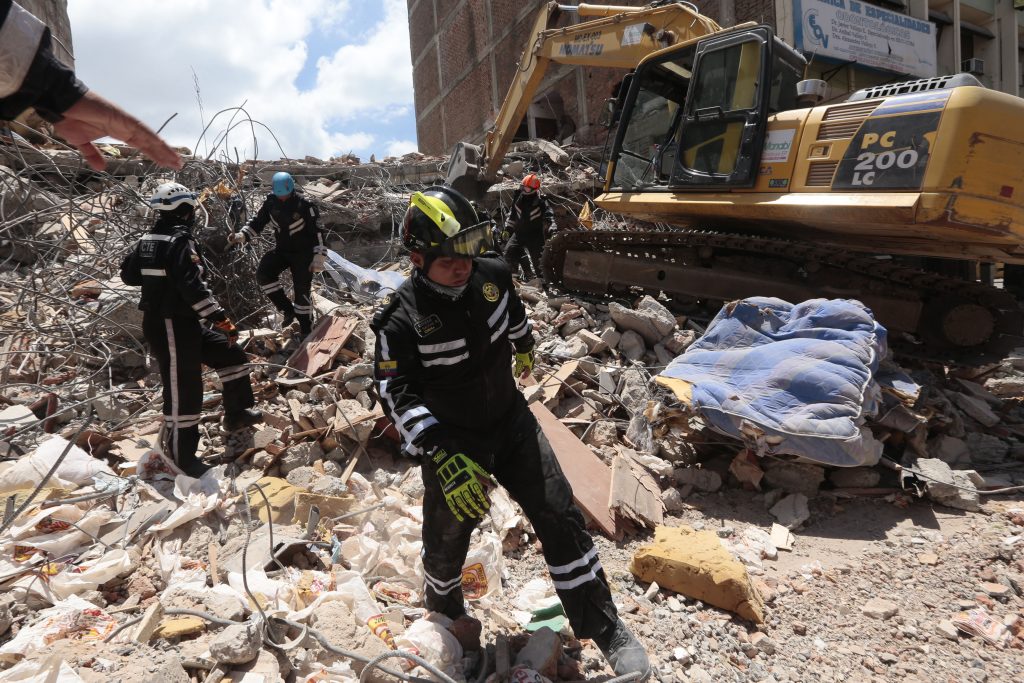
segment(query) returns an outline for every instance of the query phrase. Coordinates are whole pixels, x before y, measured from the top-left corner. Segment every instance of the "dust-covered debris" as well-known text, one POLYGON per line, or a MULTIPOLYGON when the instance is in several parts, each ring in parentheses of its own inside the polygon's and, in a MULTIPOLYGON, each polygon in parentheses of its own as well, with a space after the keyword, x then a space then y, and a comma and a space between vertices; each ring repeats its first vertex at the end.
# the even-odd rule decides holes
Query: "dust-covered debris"
MULTIPOLYGON (((442 178, 443 160, 415 155, 366 165, 353 158, 232 164, 191 160, 176 179, 202 192, 206 221, 197 235, 206 248, 215 295, 239 324, 266 426, 228 435, 219 429, 220 385, 212 373, 205 377, 201 454, 215 468, 199 481, 180 475, 160 456, 160 381, 141 341, 134 292, 114 277, 121 257, 148 224, 144 199, 162 177, 124 148, 110 175, 86 172, 55 153, 8 155, 0 175, 0 458, 0 489, 10 500, 0 534, 0 655, 9 676, 70 672, 83 680, 201 680, 212 670, 231 680, 355 680, 364 666, 343 651, 370 658, 394 648, 415 648, 436 668, 456 677, 476 677, 478 661, 463 627, 422 612, 419 509, 425 489, 416 464, 402 455, 373 394, 370 318, 380 297, 409 270, 394 237, 410 193, 442 178), (261 199, 270 174, 287 169, 319 207, 332 249, 341 256, 315 286, 314 306, 336 332, 312 365, 291 362, 302 345, 279 324, 252 280, 256 259, 269 245, 229 250, 225 236, 261 199), (43 477, 67 446, 63 461, 48 480, 43 477)), ((979 369, 885 359, 881 369, 902 379, 882 385, 877 416, 862 423, 893 467, 834 468, 782 457, 758 458, 744 441, 724 435, 652 379, 699 339, 713 311, 652 295, 605 300, 525 285, 520 288, 539 340, 534 386, 524 389, 590 458, 620 482, 596 504, 623 539, 595 538, 620 611, 650 653, 661 680, 933 679, 935 670, 966 680, 1013 680, 1024 643, 1024 511, 1017 488, 1024 484, 1024 349, 979 369), (648 526, 678 528, 685 524, 699 532, 709 554, 731 568, 744 599, 727 603, 693 589, 700 565, 683 581, 630 570, 639 549, 652 541, 648 526)), ((573 639, 559 611, 533 530, 514 501, 496 493, 490 515, 473 539, 464 585, 485 646, 505 642, 507 667, 516 662, 553 680, 577 680, 609 671, 594 644, 573 639)), ((541 173, 562 229, 576 229, 575 214, 597 180, 595 153, 519 147, 481 206, 498 218, 525 169, 541 173)), ((624 227, 620 218, 597 213, 597 228, 624 227)))

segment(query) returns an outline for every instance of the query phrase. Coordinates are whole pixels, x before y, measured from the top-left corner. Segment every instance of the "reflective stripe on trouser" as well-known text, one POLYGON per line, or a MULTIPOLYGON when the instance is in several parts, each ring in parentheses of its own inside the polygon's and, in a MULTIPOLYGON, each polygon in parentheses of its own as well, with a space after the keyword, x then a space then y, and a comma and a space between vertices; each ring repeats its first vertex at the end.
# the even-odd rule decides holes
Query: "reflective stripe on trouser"
MULTIPOLYGON (((582 515, 572 500, 572 492, 558 464, 550 445, 524 401, 519 401, 506 422, 489 433, 483 431, 470 435, 448 429, 448 434, 466 453, 495 475, 499 482, 520 505, 536 532, 557 591, 576 636, 583 639, 597 637, 616 625, 617 615, 606 578, 582 515)), ((448 509, 432 466, 422 466, 424 486, 423 562, 426 579, 424 602, 427 608, 455 618, 464 612, 463 594, 458 581, 475 524, 472 520, 459 523, 448 509)))
POLYGON ((311 298, 312 274, 308 271, 313 257, 312 247, 308 253, 294 253, 275 250, 266 253, 260 260, 256 274, 257 282, 277 309, 287 315, 296 315, 304 332, 308 333, 311 327, 311 315, 312 311, 311 298), (294 306, 282 288, 272 288, 273 283, 278 283, 280 275, 286 270, 290 270, 294 291, 294 306))
POLYGON ((533 240, 522 240, 519 235, 513 235, 506 245, 503 255, 514 275, 521 265, 524 278, 529 279, 540 275, 540 262, 544 243, 543 239, 533 240))
MULTIPOLYGON (((164 318, 157 314, 146 312, 143 318, 143 331, 151 352, 158 362, 163 386, 163 411, 167 428, 166 452, 186 473, 198 475, 206 468, 196 456, 199 440, 199 418, 202 412, 203 393, 202 364, 218 369, 246 366, 247 361, 245 354, 237 345, 230 345, 225 335, 202 326, 197 318, 188 317, 164 318)), ((252 407, 255 403, 248 373, 232 372, 233 379, 223 382, 223 404, 226 412, 236 412, 252 407)))

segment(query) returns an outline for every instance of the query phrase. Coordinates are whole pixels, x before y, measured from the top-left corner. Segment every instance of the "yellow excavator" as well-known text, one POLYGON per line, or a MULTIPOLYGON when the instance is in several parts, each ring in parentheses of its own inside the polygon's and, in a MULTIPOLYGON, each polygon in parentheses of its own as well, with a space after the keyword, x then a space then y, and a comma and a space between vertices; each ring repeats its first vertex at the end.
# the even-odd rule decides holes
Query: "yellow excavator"
POLYGON ((1024 125, 1024 100, 985 88, 972 75, 960 74, 877 86, 853 93, 840 103, 822 103, 827 86, 821 80, 805 79, 806 59, 765 26, 748 23, 724 30, 689 3, 662 2, 642 7, 584 5, 568 7, 551 2, 542 10, 512 86, 482 147, 459 143, 449 162, 448 183, 472 195, 494 182, 509 144, 551 63, 631 68, 613 105, 603 192, 594 200, 601 209, 655 223, 658 229, 643 231, 564 231, 548 241, 542 265, 548 282, 565 289, 619 297, 646 291, 711 303, 758 295, 797 301, 817 297, 855 298, 865 302, 891 331, 901 333, 922 355, 966 358, 998 353, 1024 344, 1024 315, 1012 294, 980 282, 953 278, 907 266, 907 256, 1024 264, 1024 125), (559 15, 570 9, 586 21, 555 28, 559 15))

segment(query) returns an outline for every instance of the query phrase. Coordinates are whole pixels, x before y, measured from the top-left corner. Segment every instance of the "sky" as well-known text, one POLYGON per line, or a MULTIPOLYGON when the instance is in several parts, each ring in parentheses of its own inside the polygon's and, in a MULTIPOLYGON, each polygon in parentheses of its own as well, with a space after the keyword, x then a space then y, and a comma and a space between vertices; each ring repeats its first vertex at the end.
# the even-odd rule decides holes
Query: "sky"
POLYGON ((173 145, 184 146, 203 156, 271 160, 312 156, 324 159, 352 152, 366 162, 373 153, 378 160, 416 150, 415 121, 406 0, 122 0, 68 0, 77 75, 88 87, 117 103, 155 129, 177 113, 160 134, 173 145), (244 105, 244 111, 218 112, 244 105))

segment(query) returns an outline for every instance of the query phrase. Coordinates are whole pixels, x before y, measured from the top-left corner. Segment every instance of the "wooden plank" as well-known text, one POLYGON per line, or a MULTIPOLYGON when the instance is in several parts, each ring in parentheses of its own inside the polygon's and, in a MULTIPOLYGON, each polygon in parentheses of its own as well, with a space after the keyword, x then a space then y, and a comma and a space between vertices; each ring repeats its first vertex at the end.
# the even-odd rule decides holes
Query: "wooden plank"
POLYGON ((660 497, 660 488, 650 475, 637 465, 635 469, 629 456, 617 455, 613 460, 608 508, 629 520, 650 528, 655 528, 663 523, 664 507, 660 497))
POLYGON ((161 625, 164 613, 164 606, 156 599, 147 609, 143 616, 142 620, 137 626, 133 636, 133 640, 140 643, 148 643, 154 634, 161 625))
POLYGON ((556 372, 545 377, 540 384, 544 395, 542 400, 545 404, 557 398, 563 384, 575 371, 579 364, 579 360, 571 360, 562 365, 556 372))
POLYGON ((324 370, 329 368, 346 343, 360 321, 355 318, 324 316, 318 322, 316 327, 308 338, 288 360, 287 366, 301 371, 310 376, 315 376, 324 370))
POLYGON ((595 525, 610 538, 617 540, 621 538, 622 533, 608 507, 612 478, 611 470, 584 444, 545 407, 538 401, 529 406, 549 441, 561 468, 572 488, 575 502, 595 525))
POLYGON ((211 578, 212 586, 216 586, 220 582, 219 571, 219 545, 212 541, 208 546, 208 557, 209 571, 211 578))

